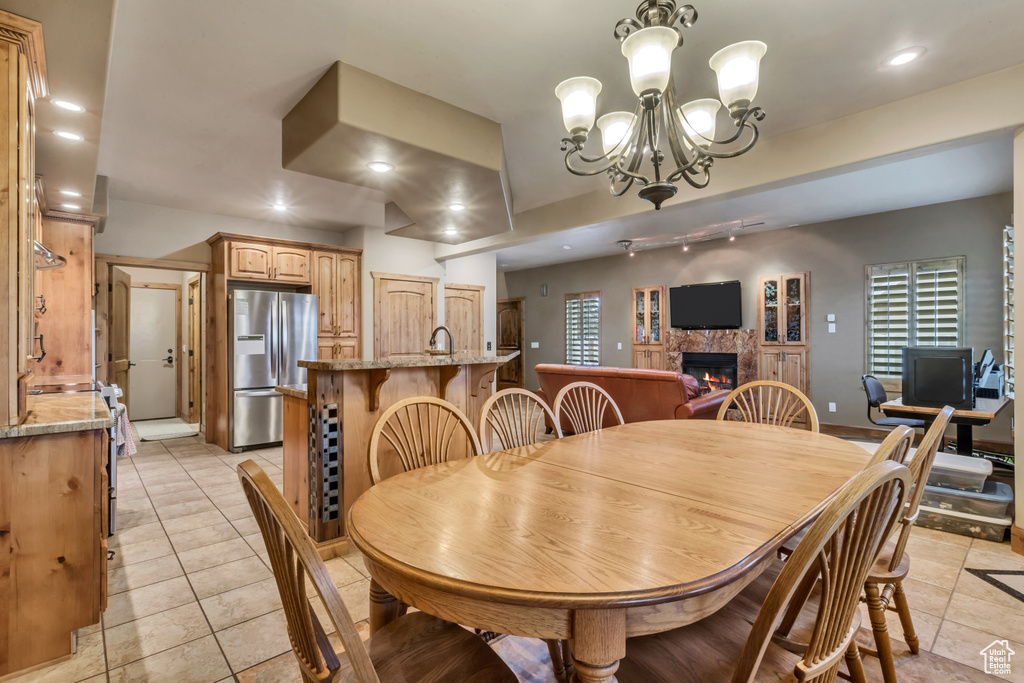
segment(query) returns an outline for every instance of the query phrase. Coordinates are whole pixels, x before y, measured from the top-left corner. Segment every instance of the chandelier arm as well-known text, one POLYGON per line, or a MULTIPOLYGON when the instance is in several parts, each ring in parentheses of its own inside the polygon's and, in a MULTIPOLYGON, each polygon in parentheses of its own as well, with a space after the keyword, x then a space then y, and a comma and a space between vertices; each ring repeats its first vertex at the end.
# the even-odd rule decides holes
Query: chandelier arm
POLYGON ((630 178, 634 180, 644 187, 651 181, 644 175, 637 172, 642 163, 643 151, 648 142, 646 120, 650 114, 649 110, 644 110, 639 125, 637 129, 639 133, 633 148, 633 153, 629 162, 628 167, 623 167, 620 162, 625 158, 624 154, 618 158, 620 163, 615 168, 622 176, 630 178))
POLYGON ((661 182, 661 154, 658 148, 658 139, 657 132, 660 127, 657 123, 655 110, 649 111, 645 111, 648 135, 650 141, 651 159, 654 169, 654 178, 655 182, 661 182))
MULTIPOLYGON (((710 148, 704 151, 704 154, 709 157, 723 159, 734 158, 747 152, 754 147, 759 138, 759 131, 755 124, 743 124, 742 128, 748 128, 752 134, 750 138, 741 148, 728 152, 713 152, 710 148)), ((729 143, 720 143, 724 145, 729 143)))
MULTIPOLYGON (((758 134, 758 130, 756 125, 749 120, 752 118, 759 122, 764 119, 765 115, 764 111, 759 107, 755 107, 748 110, 742 117, 737 124, 737 131, 732 137, 722 140, 711 139, 701 136, 710 145, 727 145, 732 143, 739 139, 746 128, 753 132, 753 141, 756 141, 758 134)), ((724 153, 707 154, 718 158, 728 158, 739 155, 748 150, 753 146, 753 142, 745 144, 743 150, 732 153, 724 153)))
POLYGON ((618 159, 612 159, 602 166, 594 169, 587 169, 574 167, 571 162, 574 154, 579 159, 585 163, 603 160, 600 158, 593 160, 583 157, 580 152, 580 148, 574 146, 566 154, 564 162, 567 170, 575 175, 582 176, 595 176, 615 168, 618 159))
POLYGON ((630 177, 625 180, 621 190, 615 190, 616 177, 612 174, 610 177, 609 188, 611 195, 615 197, 619 197, 629 190, 634 183, 634 179, 630 177))
POLYGON ((706 188, 710 181, 710 173, 708 167, 704 167, 702 170, 704 178, 703 182, 696 181, 692 176, 697 174, 696 170, 688 173, 685 172, 681 174, 681 178, 685 180, 689 185, 697 189, 701 189, 706 188))
POLYGON ((674 182, 674 178, 678 179, 677 174, 692 168, 700 161, 701 153, 697 145, 689 137, 684 128, 681 132, 673 115, 676 110, 673 84, 671 80, 665 92, 664 111, 665 125, 671 151, 677 167, 668 178, 668 182, 674 182), (680 141, 680 133, 690 144, 693 155, 692 159, 687 155, 680 141))
POLYGON ((692 5, 686 4, 679 7, 671 16, 667 24, 668 26, 672 26, 678 21, 683 28, 691 28, 697 20, 698 16, 696 9, 692 5))

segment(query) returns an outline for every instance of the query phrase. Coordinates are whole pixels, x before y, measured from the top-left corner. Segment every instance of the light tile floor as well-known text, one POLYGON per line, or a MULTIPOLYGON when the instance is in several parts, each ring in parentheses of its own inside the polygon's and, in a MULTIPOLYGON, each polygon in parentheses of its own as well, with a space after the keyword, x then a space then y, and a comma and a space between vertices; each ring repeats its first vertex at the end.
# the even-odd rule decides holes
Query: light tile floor
MULTIPOLYGON (((118 461, 118 532, 109 542, 116 554, 108 569, 109 602, 101 623, 79 631, 78 654, 61 664, 15 679, 18 683, 139 682, 209 683, 301 680, 287 639, 284 616, 262 541, 233 469, 241 460, 254 459, 280 487, 282 480, 280 447, 234 455, 204 442, 201 437, 141 443, 137 456, 118 461)), ((1024 603, 966 572, 966 568, 1024 570, 1024 558, 1010 552, 1009 546, 919 528, 911 539, 912 571, 907 587, 923 652, 915 658, 900 641, 895 644, 901 681, 971 681, 994 680, 981 672, 981 649, 996 639, 1007 639, 1021 660, 1010 680, 1024 682, 1024 603)), ((361 631, 368 634, 368 576, 357 551, 327 563, 331 574, 361 631)), ((537 640, 507 637, 494 646, 525 682, 552 682, 545 644, 537 640)), ((865 658, 871 680, 882 680, 876 660, 865 658)), ((889 628, 897 638, 903 634, 894 615, 889 628)), ((862 630, 859 639, 870 644, 870 633, 862 630)))

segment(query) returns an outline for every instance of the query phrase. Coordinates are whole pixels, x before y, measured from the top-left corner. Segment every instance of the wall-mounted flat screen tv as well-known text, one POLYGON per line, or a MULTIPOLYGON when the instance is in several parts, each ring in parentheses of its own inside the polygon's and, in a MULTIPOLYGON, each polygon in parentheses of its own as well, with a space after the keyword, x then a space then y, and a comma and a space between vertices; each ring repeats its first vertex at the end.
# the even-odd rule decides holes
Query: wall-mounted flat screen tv
POLYGON ((671 327, 682 329, 733 329, 741 327, 741 289, 739 280, 726 282, 697 284, 670 288, 669 293, 671 327))

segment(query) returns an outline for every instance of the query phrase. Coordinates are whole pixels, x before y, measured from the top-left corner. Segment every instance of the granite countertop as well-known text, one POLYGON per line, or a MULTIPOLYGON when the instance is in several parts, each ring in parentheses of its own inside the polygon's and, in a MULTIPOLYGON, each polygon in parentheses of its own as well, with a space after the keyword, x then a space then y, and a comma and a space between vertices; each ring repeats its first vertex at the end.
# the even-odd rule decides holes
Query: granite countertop
POLYGON ((305 400, 307 399, 307 384, 291 384, 289 385, 284 385, 276 386, 275 390, 283 395, 305 400))
POLYGON ((0 439, 103 429, 113 427, 113 419, 110 411, 98 392, 79 392, 32 395, 27 396, 27 418, 22 424, 14 426, 0 426, 0 439))
POLYGON ((498 355, 492 352, 476 351, 456 352, 454 356, 444 355, 426 355, 415 357, 408 357, 365 361, 359 360, 339 360, 299 361, 298 365, 309 370, 330 371, 363 370, 460 365, 488 364, 493 363, 502 364, 518 356, 521 352, 515 351, 506 355, 498 355))

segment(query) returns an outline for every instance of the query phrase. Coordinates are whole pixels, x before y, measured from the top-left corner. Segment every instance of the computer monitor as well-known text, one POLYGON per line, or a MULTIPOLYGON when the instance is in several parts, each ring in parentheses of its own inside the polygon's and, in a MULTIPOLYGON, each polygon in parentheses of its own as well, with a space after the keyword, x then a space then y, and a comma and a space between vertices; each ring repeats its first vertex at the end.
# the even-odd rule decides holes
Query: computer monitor
POLYGON ((972 348, 940 347, 904 347, 902 351, 903 366, 902 399, 904 405, 941 408, 948 405, 956 409, 974 409, 974 365, 972 348))

